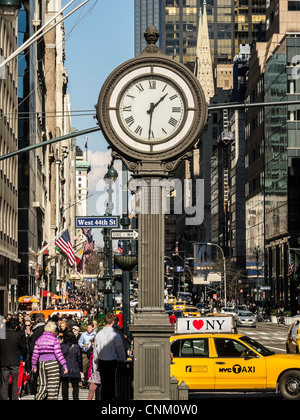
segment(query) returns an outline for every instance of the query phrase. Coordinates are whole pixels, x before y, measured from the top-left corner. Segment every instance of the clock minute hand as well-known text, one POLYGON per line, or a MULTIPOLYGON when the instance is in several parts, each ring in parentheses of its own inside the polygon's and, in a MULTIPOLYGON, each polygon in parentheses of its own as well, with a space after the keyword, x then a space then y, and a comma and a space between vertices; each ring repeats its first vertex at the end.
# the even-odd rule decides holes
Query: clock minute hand
POLYGON ((150 106, 149 110, 147 112, 150 116, 149 128, 148 135, 148 140, 150 140, 151 134, 152 118, 154 107, 154 103, 151 103, 150 106))
POLYGON ((150 116, 150 121, 148 135, 148 137, 149 141, 151 136, 152 118, 154 109, 157 107, 159 103, 163 101, 168 94, 167 92, 163 97, 162 96, 156 104, 152 103, 150 103, 150 107, 148 111, 147 112, 150 116))

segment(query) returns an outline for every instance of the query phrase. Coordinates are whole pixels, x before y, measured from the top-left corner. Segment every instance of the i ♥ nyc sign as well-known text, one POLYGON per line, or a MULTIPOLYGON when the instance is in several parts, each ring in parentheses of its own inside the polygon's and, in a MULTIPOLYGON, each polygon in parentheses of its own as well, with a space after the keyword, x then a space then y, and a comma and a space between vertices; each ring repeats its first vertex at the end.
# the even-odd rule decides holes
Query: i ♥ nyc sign
POLYGON ((231 316, 223 317, 219 317, 216 316, 212 317, 190 318, 177 318, 177 328, 176 330, 177 334, 196 333, 231 333, 233 326, 233 320, 231 316))

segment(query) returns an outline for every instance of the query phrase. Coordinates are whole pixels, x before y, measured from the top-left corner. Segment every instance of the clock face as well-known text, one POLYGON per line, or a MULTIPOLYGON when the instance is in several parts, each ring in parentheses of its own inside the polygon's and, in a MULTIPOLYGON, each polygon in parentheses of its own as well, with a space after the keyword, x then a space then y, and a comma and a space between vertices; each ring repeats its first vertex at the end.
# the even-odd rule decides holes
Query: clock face
POLYGON ((119 120, 124 129, 130 136, 146 142, 152 142, 165 140, 174 135, 181 127, 185 119, 186 113, 186 109, 185 98, 176 84, 166 78, 155 75, 150 75, 135 79, 128 84, 124 89, 120 97, 120 101, 118 106, 119 120))
POLYGON ((167 58, 166 57, 138 57, 127 62, 115 69, 107 79, 101 90, 97 106, 97 116, 102 132, 114 151, 135 161, 143 159, 148 161, 169 160, 174 157, 181 155, 191 147, 199 137, 199 133, 203 128, 207 113, 204 94, 198 82, 194 76, 186 67, 167 58))

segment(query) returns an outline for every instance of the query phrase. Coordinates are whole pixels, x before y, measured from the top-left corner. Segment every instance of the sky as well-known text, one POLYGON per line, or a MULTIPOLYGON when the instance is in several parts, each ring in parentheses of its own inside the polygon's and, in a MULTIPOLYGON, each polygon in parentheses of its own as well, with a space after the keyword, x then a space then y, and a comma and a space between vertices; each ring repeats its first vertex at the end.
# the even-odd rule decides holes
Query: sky
MULTIPOLYGON (((98 97, 103 83, 112 71, 122 63, 134 57, 134 0, 90 0, 85 6, 65 21, 66 35, 66 60, 65 64, 68 75, 68 91, 70 98, 72 111, 92 110, 95 115, 94 107, 98 101, 98 97)), ((108 144, 100 132, 87 135, 88 139, 88 159, 91 163, 92 167, 89 177, 89 186, 88 215, 98 215, 101 210, 101 204, 105 200, 103 178, 111 158, 111 152, 107 148, 108 144)), ((97 120, 92 116, 76 117, 72 116, 72 126, 78 130, 82 130, 97 126, 97 120)), ((94 238, 97 244, 101 245, 102 236, 99 229, 94 229, 94 238)), ((77 145, 85 152, 85 137, 77 137, 77 145)), ((74 9, 76 5, 81 4, 84 0, 77 0, 66 12, 74 9)), ((121 170, 121 163, 115 165, 117 170, 121 170)), ((67 4, 70 0, 63 0, 63 6, 67 4)))

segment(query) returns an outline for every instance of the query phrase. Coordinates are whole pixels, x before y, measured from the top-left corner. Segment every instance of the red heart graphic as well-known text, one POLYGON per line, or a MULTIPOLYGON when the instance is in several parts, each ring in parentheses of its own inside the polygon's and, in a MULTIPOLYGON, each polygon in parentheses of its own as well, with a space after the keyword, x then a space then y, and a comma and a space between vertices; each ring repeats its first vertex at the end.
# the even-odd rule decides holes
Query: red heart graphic
POLYGON ((204 323, 204 321, 200 319, 201 320, 194 320, 193 322, 193 326, 198 330, 199 330, 203 327, 204 323))

